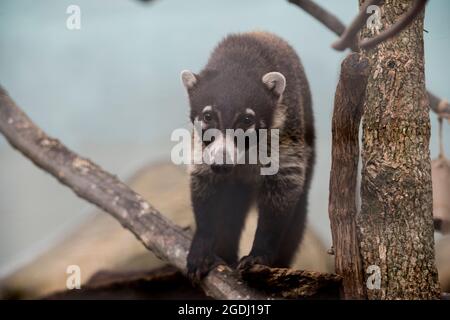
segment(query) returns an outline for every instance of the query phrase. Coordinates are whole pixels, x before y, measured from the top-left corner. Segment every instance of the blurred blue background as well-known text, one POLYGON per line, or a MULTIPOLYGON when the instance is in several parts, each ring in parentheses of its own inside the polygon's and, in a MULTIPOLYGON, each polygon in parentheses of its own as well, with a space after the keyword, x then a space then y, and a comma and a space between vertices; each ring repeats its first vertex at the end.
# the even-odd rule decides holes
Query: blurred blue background
MULTIPOLYGON (((200 70, 217 42, 228 33, 259 29, 271 31, 288 40, 301 56, 312 90, 318 139, 318 158, 311 199, 309 221, 320 234, 327 245, 331 244, 327 209, 330 156, 330 126, 333 98, 341 61, 345 54, 334 51, 330 46, 337 37, 298 8, 282 0, 226 0, 156 0, 148 5, 134 0, 38 0, 1 0, 0 5, 0 83, 35 122, 51 135, 59 138, 71 148, 125 179, 140 167, 150 162, 170 159, 170 148, 175 144, 170 141, 171 130, 188 125, 188 103, 178 75, 182 69, 200 70), (71 3, 81 7, 81 30, 67 30, 66 25, 66 9, 71 3)), ((31 257, 93 211, 93 207, 79 199, 8 146, 4 138, 0 137, 0 277, 31 257)), ((442 97, 450 97, 448 82, 449 72, 450 2, 446 0, 432 0, 427 7, 425 29, 426 78, 428 89, 442 97)), ((318 1, 348 24, 359 9, 356 0, 323 1, 318 1)), ((437 155, 437 121, 432 113, 433 134, 431 144, 432 158, 437 155)), ((444 131, 447 151, 450 155, 450 130, 447 124, 444 131)))

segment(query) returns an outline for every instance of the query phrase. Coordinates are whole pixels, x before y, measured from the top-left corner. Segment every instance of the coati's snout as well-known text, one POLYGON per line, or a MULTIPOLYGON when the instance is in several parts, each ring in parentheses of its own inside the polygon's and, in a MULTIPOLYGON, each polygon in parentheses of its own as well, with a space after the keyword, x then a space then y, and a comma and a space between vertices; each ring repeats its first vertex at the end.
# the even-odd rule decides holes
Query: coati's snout
POLYGON ((216 129, 211 129, 204 134, 204 139, 206 139, 205 158, 206 163, 210 165, 211 170, 215 173, 219 174, 223 174, 230 173, 236 163, 237 151, 236 146, 233 138, 216 129))

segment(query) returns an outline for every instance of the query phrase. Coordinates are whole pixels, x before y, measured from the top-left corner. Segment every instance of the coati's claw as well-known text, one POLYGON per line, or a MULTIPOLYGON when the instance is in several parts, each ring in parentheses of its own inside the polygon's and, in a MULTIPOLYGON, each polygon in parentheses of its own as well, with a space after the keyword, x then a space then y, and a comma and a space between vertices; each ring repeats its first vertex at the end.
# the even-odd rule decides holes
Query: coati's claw
POLYGON ((198 285, 205 276, 213 269, 217 266, 224 263, 219 258, 212 254, 208 255, 204 255, 200 256, 201 255, 189 254, 187 261, 187 275, 189 279, 194 285, 198 285))
POLYGON ((245 271, 249 270, 252 266, 257 264, 266 265, 268 264, 268 260, 265 257, 261 256, 255 256, 249 255, 241 258, 237 268, 240 271, 245 271))

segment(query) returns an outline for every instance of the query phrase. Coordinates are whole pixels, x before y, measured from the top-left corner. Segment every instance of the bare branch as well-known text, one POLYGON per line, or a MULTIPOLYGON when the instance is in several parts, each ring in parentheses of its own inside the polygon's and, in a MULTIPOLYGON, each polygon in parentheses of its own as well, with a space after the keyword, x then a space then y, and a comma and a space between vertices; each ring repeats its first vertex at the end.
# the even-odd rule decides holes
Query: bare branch
POLYGON ((372 48, 384 41, 388 39, 393 37, 399 33, 411 23, 424 8, 428 0, 416 0, 412 8, 406 13, 401 17, 400 17, 398 21, 388 29, 383 32, 377 36, 369 39, 365 39, 361 41, 359 47, 362 49, 367 50, 372 48))
POLYGON ((450 121, 450 103, 446 100, 441 99, 432 93, 428 91, 428 97, 430 105, 430 108, 441 117, 444 118, 448 118, 450 121))
POLYGON ((335 33, 339 36, 343 33, 345 29, 345 25, 334 15, 312 1, 310 0, 288 0, 289 2, 298 6, 305 11, 315 18, 323 24, 330 30, 335 33))
POLYGON ((364 276, 356 226, 356 185, 359 154, 359 139, 358 135, 365 97, 365 93, 369 72, 369 60, 361 54, 353 53, 346 57, 342 63, 340 79, 336 91, 332 124, 332 162, 330 176, 329 213, 333 243, 336 273, 343 277, 342 295, 344 299, 365 299, 364 276))
POLYGON ((340 39, 339 39, 334 43, 332 45, 333 48, 339 51, 342 51, 350 47, 353 51, 358 51, 358 33, 363 26, 365 25, 367 20, 370 15, 366 12, 368 7, 374 5, 379 5, 384 0, 366 0, 360 10, 357 16, 350 25, 342 34, 340 39))
MULTIPOLYGON (((51 174, 63 184, 69 187, 80 197, 92 203, 109 213, 128 229, 150 250, 160 258, 168 262, 186 273, 186 259, 191 239, 191 234, 181 229, 162 215, 138 194, 132 190, 118 179, 89 160, 81 157, 67 148, 58 140, 50 137, 42 130, 33 123, 0 86, 0 130, 12 146, 32 161, 39 167, 51 174)), ((219 299, 265 299, 267 296, 247 287, 238 279, 233 271, 225 266, 219 266, 208 275, 202 283, 202 287, 209 296, 219 299)))

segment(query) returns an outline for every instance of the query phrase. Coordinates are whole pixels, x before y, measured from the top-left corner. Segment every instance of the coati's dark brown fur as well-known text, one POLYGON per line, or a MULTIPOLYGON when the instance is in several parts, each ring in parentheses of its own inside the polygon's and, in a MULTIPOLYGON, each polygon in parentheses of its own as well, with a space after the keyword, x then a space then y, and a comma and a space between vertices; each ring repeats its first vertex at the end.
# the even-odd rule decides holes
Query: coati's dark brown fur
POLYGON ((191 196, 197 227, 187 261, 188 273, 192 278, 200 279, 216 264, 223 261, 232 266, 236 265, 239 240, 245 218, 251 204, 256 202, 259 213, 258 225, 251 253, 240 260, 239 267, 245 268, 257 263, 273 266, 284 267, 289 265, 301 241, 306 221, 307 203, 315 156, 313 115, 309 87, 302 65, 296 53, 286 42, 275 35, 262 32, 229 35, 216 47, 203 71, 197 75, 187 71, 182 73, 182 79, 188 91, 191 108, 191 120, 201 120, 205 128, 230 129, 251 127, 255 129, 280 129, 279 170, 275 175, 260 175, 253 165, 234 165, 225 174, 220 174, 216 167, 205 164, 194 164, 191 171, 191 196), (251 121, 245 116, 251 111, 251 121))

